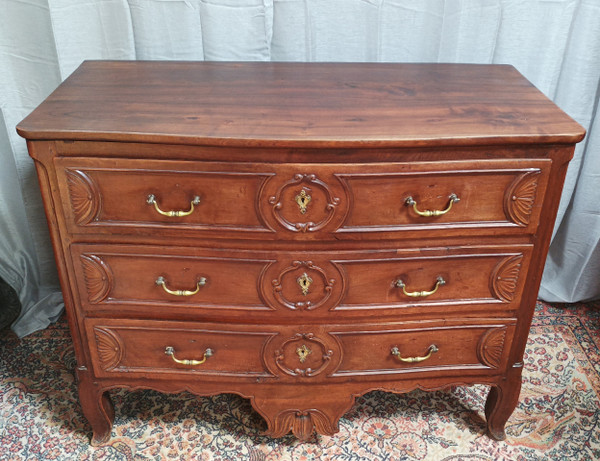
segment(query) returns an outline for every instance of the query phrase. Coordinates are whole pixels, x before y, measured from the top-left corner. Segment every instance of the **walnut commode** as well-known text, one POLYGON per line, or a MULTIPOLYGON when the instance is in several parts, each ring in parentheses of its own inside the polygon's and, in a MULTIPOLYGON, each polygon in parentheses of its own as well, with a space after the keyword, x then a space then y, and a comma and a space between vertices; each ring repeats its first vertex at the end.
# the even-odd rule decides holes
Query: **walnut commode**
POLYGON ((98 444, 109 439, 114 413, 107 391, 116 388, 150 388, 165 392, 190 391, 202 396, 228 392, 245 396, 268 423, 268 434, 278 438, 291 431, 299 438, 336 433, 339 419, 360 395, 375 389, 396 392, 480 383, 492 386, 485 408, 489 434, 499 440, 518 400, 526 341, 567 165, 585 131, 509 66, 478 65, 400 64, 86 62, 17 127, 36 163, 76 353, 80 401, 98 444))

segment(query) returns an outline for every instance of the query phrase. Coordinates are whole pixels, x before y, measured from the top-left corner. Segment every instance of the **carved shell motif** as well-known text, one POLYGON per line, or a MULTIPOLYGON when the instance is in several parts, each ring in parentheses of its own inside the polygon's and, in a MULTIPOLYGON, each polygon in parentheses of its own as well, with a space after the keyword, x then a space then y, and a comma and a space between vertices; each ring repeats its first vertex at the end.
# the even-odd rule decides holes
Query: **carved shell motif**
POLYGON ((511 302, 514 298, 517 289, 523 254, 503 259, 496 267, 491 276, 491 292, 496 298, 506 302, 511 302))
POLYGON ((111 291, 113 284, 113 277, 109 266, 99 257, 95 255, 87 255, 85 254, 80 256, 82 262, 84 277, 88 294, 89 303, 99 303, 105 299, 111 291))
POLYGON ((96 218, 100 208, 100 194, 96 185, 92 179, 82 171, 67 169, 66 171, 67 181, 75 222, 80 225, 84 225, 96 218))
POLYGON ((499 328, 494 328, 487 331, 480 339, 478 347, 478 357, 480 362, 492 368, 498 368, 501 362, 507 330, 506 326, 499 328))
POLYGON ((96 340, 98 353, 100 359, 102 370, 109 371, 117 367, 121 360, 123 355, 123 348, 120 339, 113 331, 105 328, 95 327, 94 332, 96 340))
POLYGON ((317 409, 310 409, 304 410, 294 409, 290 409, 281 412, 274 418, 273 425, 267 433, 270 437, 282 437, 291 431, 300 440, 307 440, 315 429, 317 433, 327 435, 332 435, 336 433, 338 429, 331 423, 329 419, 324 413, 317 409))
POLYGON ((525 173, 516 178, 507 190, 505 196, 504 205, 505 213, 509 219, 518 225, 524 227, 528 225, 529 223, 536 197, 536 193, 537 189, 540 170, 525 173))

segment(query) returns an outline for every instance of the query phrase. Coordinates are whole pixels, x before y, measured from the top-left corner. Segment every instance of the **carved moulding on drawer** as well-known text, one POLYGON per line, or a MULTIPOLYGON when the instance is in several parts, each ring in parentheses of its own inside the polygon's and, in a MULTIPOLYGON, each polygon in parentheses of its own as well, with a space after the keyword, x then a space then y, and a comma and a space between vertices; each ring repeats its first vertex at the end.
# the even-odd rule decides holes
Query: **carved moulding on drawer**
POLYGON ((535 201, 539 178, 541 170, 527 172, 522 174, 515 179, 506 191, 504 199, 504 208, 507 218, 520 226, 525 227, 529 224, 535 201))
POLYGON ((334 353, 323 340, 317 337, 312 333, 297 333, 283 342, 278 349, 274 351, 275 361, 278 368, 285 373, 291 376, 298 377, 311 377, 319 375, 329 366, 334 353), (310 357, 312 361, 306 361, 310 357), (316 369, 312 367, 316 365, 316 369))
POLYGON ((517 256, 508 257, 504 259, 497 265, 492 273, 490 281, 490 288, 493 295, 498 299, 504 302, 511 302, 514 298, 517 288, 523 255, 515 255, 517 256))
POLYGON ((317 266, 311 261, 293 261, 291 265, 283 270, 276 279, 271 282, 273 287, 273 293, 276 300, 284 306, 290 309, 297 310, 312 310, 317 308, 324 304, 331 296, 335 282, 334 278, 328 278, 326 273, 321 267, 317 266), (293 276, 292 272, 300 268, 305 268, 304 274, 298 278, 295 289, 292 293, 284 294, 283 280, 287 276, 293 276), (317 302, 304 299, 309 293, 314 295, 314 287, 312 291, 310 287, 314 282, 314 278, 319 277, 323 281, 322 296, 317 302), (295 296, 298 301, 293 301, 288 298, 295 296))
MULTIPOLYGON (((326 226, 332 219, 340 202, 340 198, 334 196, 329 186, 324 182, 317 178, 315 174, 299 174, 294 175, 293 179, 286 182, 277 190, 274 196, 269 197, 268 201, 272 205, 272 210, 275 220, 285 228, 291 231, 298 232, 314 232, 319 230, 326 226), (297 202, 282 204, 282 195, 287 188, 297 186, 303 184, 320 188, 324 191, 326 199, 325 214, 321 220, 317 222, 308 221, 302 222, 291 222, 282 215, 281 210, 285 207, 298 206, 297 202)), ((311 190, 308 188, 303 188, 297 192, 305 195, 311 190)), ((310 207, 310 202, 305 199, 306 207, 310 207)), ((307 211, 303 211, 302 215, 307 211)))
POLYGON ((501 362, 507 331, 507 327, 503 327, 499 328, 492 328, 483 334, 479 342, 477 351, 478 359, 484 364, 492 368, 498 368, 501 362))
POLYGON ((84 278, 88 294, 89 303, 100 303, 108 296, 113 286, 113 277, 110 268, 99 256, 86 254, 80 256, 82 262, 84 278))
POLYGON ((123 355, 123 347, 120 339, 116 333, 111 330, 106 328, 94 327, 94 331, 101 368, 105 371, 110 371, 116 367, 117 367, 121 360, 123 355))
POLYGON ((101 203, 101 196, 98 188, 96 184, 87 174, 80 170, 66 169, 67 181, 75 222, 80 225, 84 225, 97 218, 101 203))

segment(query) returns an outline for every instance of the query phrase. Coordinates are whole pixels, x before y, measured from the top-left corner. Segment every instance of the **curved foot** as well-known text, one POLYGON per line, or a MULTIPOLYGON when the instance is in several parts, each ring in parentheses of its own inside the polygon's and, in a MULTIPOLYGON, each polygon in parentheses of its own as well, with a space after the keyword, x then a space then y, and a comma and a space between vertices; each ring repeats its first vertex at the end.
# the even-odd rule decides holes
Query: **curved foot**
POLYGON ((519 397, 521 386, 521 379, 519 374, 518 379, 509 380, 502 384, 491 387, 485 406, 485 413, 487 421, 487 427, 489 436, 496 440, 501 441, 506 439, 505 428, 506 423, 516 407, 519 397))
POLYGON ((114 408, 111 400, 107 393, 98 387, 97 383, 91 381, 88 370, 78 370, 79 386, 79 398, 84 415, 92 426, 93 434, 91 441, 91 446, 98 446, 109 440, 111 433, 112 425, 114 418, 114 408))

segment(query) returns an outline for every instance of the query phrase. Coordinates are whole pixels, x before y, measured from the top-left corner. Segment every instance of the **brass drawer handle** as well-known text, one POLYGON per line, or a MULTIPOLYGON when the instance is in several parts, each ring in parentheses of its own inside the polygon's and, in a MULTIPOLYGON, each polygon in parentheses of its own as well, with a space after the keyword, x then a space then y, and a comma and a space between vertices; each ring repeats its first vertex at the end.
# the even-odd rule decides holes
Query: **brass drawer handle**
POLYGON ((409 357, 402 357, 398 347, 393 347, 391 350, 391 354, 399 360, 406 363, 417 363, 422 362, 430 358, 432 354, 438 352, 438 348, 434 343, 429 347, 428 352, 425 356, 409 357))
POLYGON ((449 202, 445 210, 428 210, 422 211, 418 210, 417 206, 417 202, 414 200, 412 196, 407 197, 405 201, 406 206, 412 206, 415 212, 420 216, 428 217, 435 216, 440 216, 445 214, 451 210, 453 204, 460 201, 460 198, 456 194, 452 193, 449 197, 449 202))
POLYGON ((174 362, 185 365, 194 366, 203 364, 207 359, 213 355, 213 350, 209 348, 205 350, 203 358, 200 360, 181 359, 177 359, 175 356, 174 348, 168 345, 165 349, 165 354, 171 357, 174 362))
POLYGON ((411 297, 424 297, 429 296, 433 294, 437 291, 439 287, 446 284, 446 283, 442 276, 437 276, 436 283, 433 289, 429 291, 422 291, 410 292, 406 290, 406 286, 404 282, 400 279, 396 281, 395 286, 402 289, 404 294, 411 297))
POLYGON ((194 210, 195 205, 200 205, 200 196, 195 196, 190 203, 190 209, 187 211, 165 211, 161 210, 157 203, 155 195, 151 194, 147 198, 146 203, 153 205, 158 213, 165 216, 174 217, 181 217, 190 215, 194 210))
POLYGON ((173 290, 169 289, 166 285, 166 280, 161 276, 155 281, 156 285, 161 286, 165 292, 174 296, 191 296, 199 292, 200 288, 206 284, 207 279, 203 277, 198 278, 196 289, 194 291, 186 290, 173 290))

